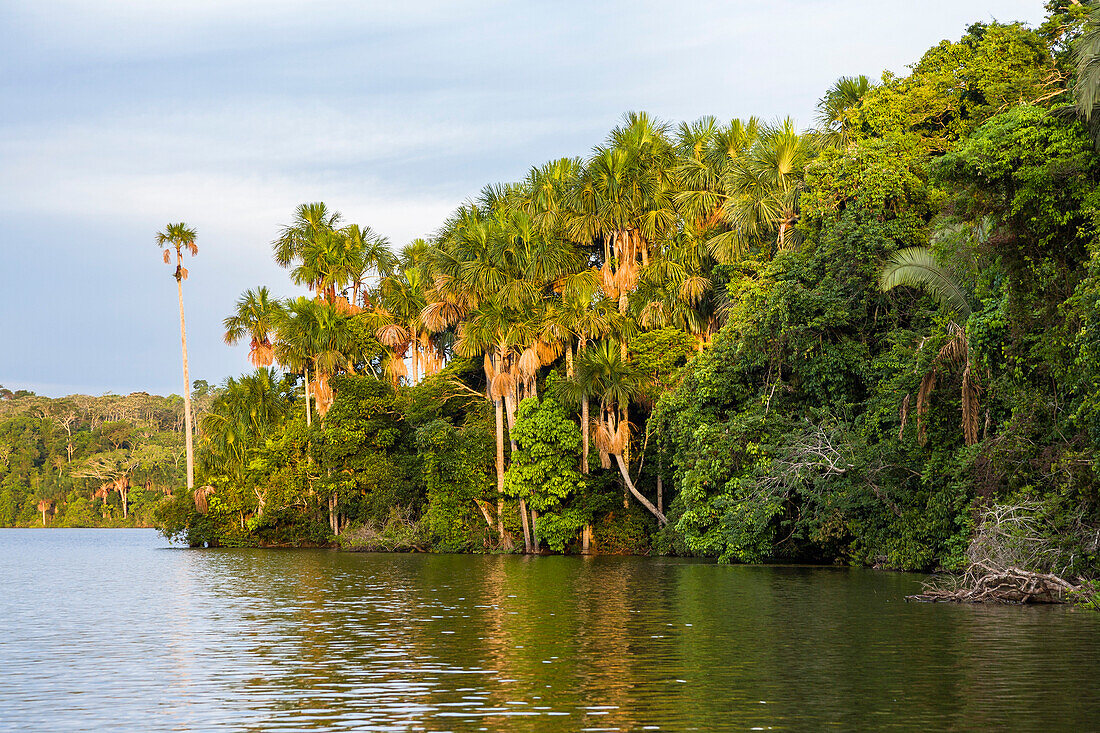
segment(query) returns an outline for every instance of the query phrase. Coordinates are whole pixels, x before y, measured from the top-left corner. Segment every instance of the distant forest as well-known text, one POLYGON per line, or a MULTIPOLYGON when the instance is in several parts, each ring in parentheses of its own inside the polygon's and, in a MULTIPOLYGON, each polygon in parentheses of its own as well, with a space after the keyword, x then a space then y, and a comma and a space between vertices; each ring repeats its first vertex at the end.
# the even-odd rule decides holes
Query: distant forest
MULTIPOLYGON (((0 386, 0 526, 122 527, 152 526, 154 506, 181 483, 184 470, 183 423, 183 399, 143 394, 92 396, 76 395, 58 399, 45 398, 24 390, 13 391, 0 386)), ((199 381, 196 391, 196 405, 209 404, 209 388, 199 381)))

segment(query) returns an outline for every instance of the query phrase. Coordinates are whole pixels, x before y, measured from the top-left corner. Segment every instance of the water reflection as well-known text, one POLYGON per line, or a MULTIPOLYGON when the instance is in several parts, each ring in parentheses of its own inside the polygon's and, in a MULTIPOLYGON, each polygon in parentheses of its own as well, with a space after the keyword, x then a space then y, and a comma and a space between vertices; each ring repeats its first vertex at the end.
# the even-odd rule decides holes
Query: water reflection
POLYGON ((935 729, 1088 729, 1100 711, 1100 618, 1063 608, 984 608, 906 604, 901 599, 919 583, 916 576, 844 569, 731 567, 660 558, 526 558, 494 556, 354 555, 326 551, 168 550, 153 533, 129 531, 0 530, 0 729, 283 730, 549 730, 906 728, 935 729))

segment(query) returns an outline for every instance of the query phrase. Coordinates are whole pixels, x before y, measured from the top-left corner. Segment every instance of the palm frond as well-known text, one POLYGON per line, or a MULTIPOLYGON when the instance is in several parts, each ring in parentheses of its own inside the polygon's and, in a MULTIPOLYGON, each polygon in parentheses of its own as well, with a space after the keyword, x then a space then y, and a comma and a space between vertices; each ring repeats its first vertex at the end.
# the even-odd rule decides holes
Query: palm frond
POLYGON ((880 287, 883 293, 900 286, 907 286, 921 289, 928 293, 940 306, 951 311, 964 320, 971 314, 971 309, 958 279, 947 269, 937 263, 931 250, 926 247, 909 247, 896 251, 883 267, 880 276, 880 287))

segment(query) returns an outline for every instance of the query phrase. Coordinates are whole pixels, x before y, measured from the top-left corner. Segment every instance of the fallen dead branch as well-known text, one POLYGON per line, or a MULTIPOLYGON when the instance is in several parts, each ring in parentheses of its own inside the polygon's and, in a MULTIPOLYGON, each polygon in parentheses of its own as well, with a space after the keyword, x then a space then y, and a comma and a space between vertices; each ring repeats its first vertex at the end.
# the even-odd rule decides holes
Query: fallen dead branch
POLYGON ((1067 601, 1072 593, 1080 591, 1080 587, 1052 574, 1033 572, 1014 567, 998 570, 988 566, 983 566, 987 572, 980 574, 980 568, 974 566, 950 587, 932 581, 925 584, 924 593, 907 596, 907 600, 927 602, 994 603, 1008 604, 1063 603, 1067 601))
POLYGON ((993 603, 1011 604, 1064 603, 1086 594, 1085 581, 1079 578, 1076 584, 1065 579, 1077 556, 1065 543, 1074 538, 1074 544, 1090 552, 1096 551, 1097 530, 1076 517, 1069 533, 1051 525, 1041 504, 1034 502, 1022 502, 1017 504, 996 504, 984 509, 966 553, 967 566, 965 572, 956 576, 938 576, 925 583, 923 593, 908 596, 907 600, 930 602, 993 603))

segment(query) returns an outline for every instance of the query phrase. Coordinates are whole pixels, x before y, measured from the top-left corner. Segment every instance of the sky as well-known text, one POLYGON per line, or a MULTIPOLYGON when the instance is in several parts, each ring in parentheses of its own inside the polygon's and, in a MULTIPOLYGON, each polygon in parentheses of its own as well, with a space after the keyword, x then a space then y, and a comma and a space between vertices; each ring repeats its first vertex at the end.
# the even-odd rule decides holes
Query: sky
POLYGON ((278 296, 300 293, 271 258, 271 242, 301 202, 320 201, 389 238, 395 248, 434 232, 452 210, 487 184, 521 179, 530 167, 558 157, 586 155, 629 110, 643 110, 674 123, 702 116, 784 118, 809 128, 817 98, 840 75, 900 73, 939 40, 959 38, 973 21, 1042 22, 1042 0, 731 0, 556 0, 552 2, 438 0, 0 0, 0 385, 57 397, 72 393, 180 393, 183 388, 176 287, 153 239, 167 223, 183 221, 197 230, 199 250, 184 286, 191 377, 215 383, 249 369, 246 346, 226 347, 221 324, 245 289, 266 283, 278 296))

